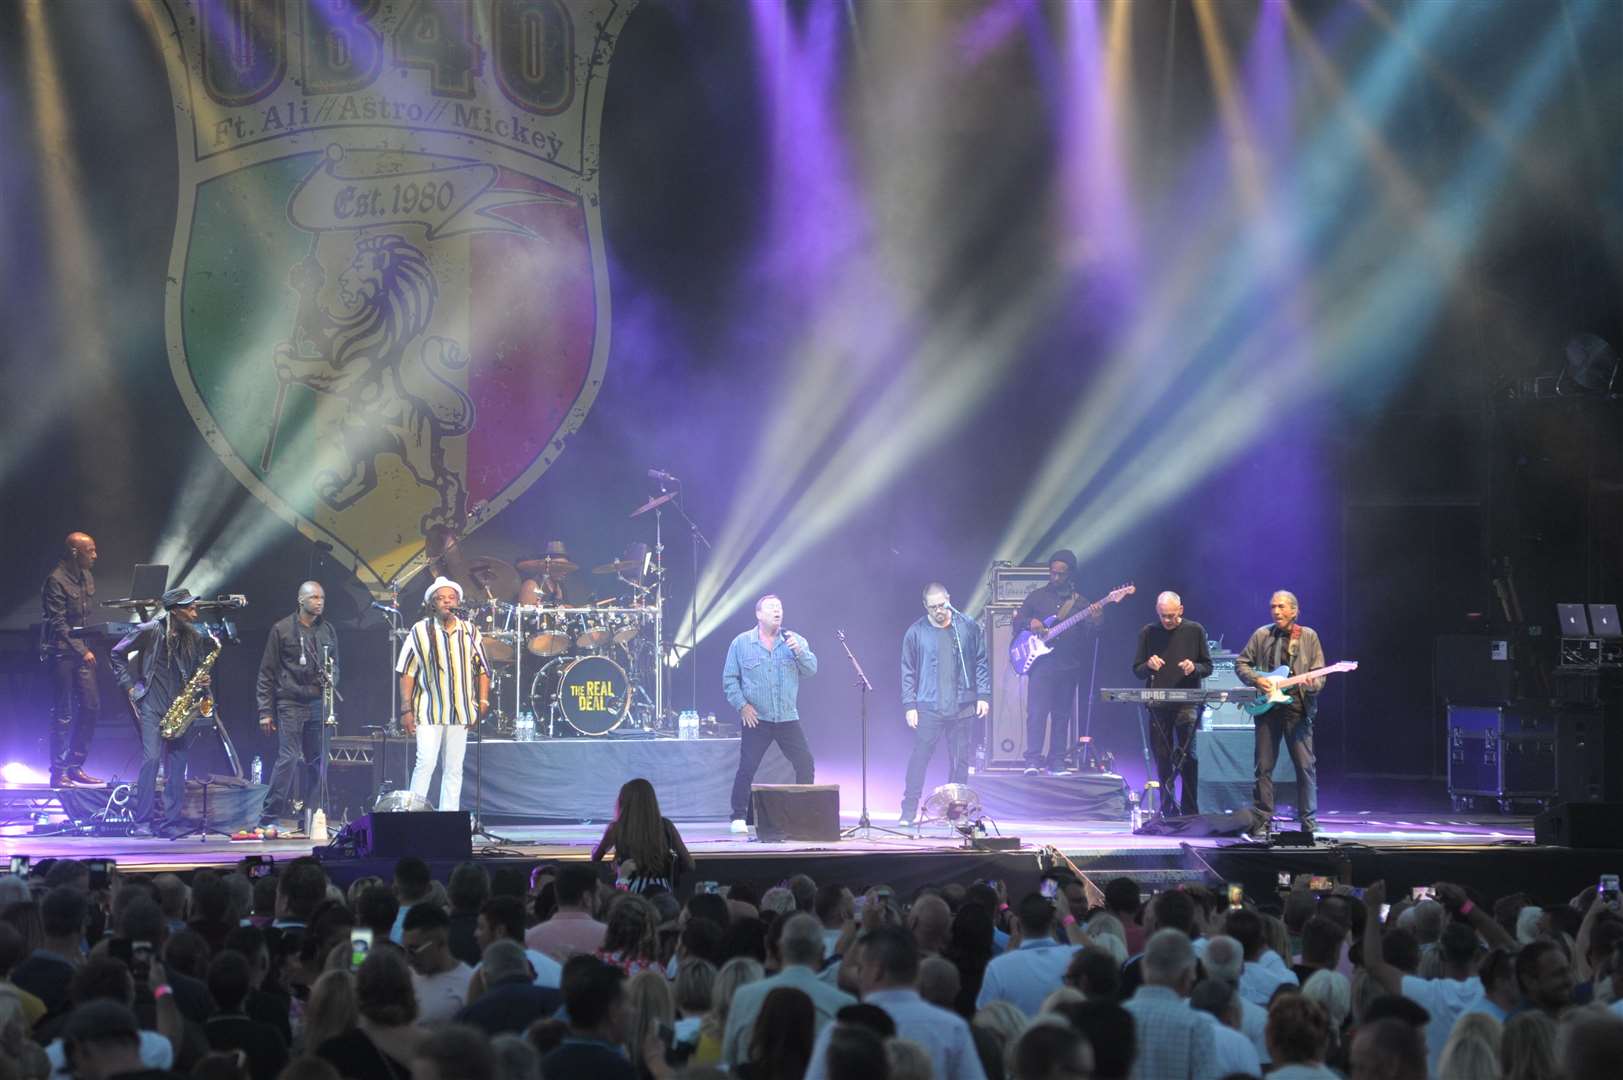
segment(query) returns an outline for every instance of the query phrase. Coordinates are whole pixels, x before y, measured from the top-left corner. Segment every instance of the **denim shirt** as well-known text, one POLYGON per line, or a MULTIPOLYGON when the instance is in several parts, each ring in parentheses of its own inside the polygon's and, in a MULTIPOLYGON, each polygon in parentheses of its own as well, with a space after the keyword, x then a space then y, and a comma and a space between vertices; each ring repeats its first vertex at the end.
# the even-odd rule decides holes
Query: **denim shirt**
POLYGON ((796 633, 801 645, 801 655, 797 658, 780 633, 772 650, 768 651, 761 642, 758 629, 752 628, 736 636, 728 650, 722 680, 725 696, 733 708, 741 711, 746 703, 754 706, 760 720, 769 723, 798 722, 797 697, 801 678, 816 674, 817 660, 805 638, 796 633))

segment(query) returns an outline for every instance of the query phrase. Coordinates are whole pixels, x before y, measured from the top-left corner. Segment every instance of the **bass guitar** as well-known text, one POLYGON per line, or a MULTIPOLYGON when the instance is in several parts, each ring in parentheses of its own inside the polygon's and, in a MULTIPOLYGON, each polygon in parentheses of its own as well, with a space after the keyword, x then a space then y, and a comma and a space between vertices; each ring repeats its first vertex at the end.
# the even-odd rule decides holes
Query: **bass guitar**
POLYGON ((1106 605, 1116 603, 1135 592, 1135 585, 1128 583, 1113 590, 1105 596, 1065 619, 1059 620, 1057 615, 1045 620, 1045 630, 1039 633, 1026 628, 1021 630, 1009 646, 1009 661, 1018 675, 1027 675, 1035 661, 1054 650, 1050 642, 1085 619, 1094 615, 1106 605))
POLYGON ((1274 680, 1271 690, 1267 693, 1259 692, 1254 700, 1241 703, 1241 707, 1250 715, 1254 717, 1262 715, 1276 705, 1289 702, 1291 697, 1283 691, 1291 687, 1331 673, 1355 671, 1359 665, 1356 661, 1342 661, 1291 677, 1288 666, 1281 666, 1271 671, 1260 673, 1258 677, 1274 680))

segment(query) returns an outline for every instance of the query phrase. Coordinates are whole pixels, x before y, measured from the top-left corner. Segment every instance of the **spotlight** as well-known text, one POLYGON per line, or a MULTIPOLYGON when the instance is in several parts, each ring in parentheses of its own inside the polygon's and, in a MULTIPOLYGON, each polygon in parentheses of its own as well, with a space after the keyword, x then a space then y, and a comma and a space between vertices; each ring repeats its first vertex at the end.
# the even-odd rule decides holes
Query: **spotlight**
POLYGON ((1563 377, 1586 391, 1606 395, 1611 395, 1616 381, 1619 365, 1618 355, 1609 343, 1592 333, 1577 333, 1569 339, 1565 347, 1566 365, 1563 377))
POLYGON ((9 785, 44 785, 48 783, 48 777, 44 772, 37 770, 22 762, 10 762, 0 768, 0 780, 9 785))

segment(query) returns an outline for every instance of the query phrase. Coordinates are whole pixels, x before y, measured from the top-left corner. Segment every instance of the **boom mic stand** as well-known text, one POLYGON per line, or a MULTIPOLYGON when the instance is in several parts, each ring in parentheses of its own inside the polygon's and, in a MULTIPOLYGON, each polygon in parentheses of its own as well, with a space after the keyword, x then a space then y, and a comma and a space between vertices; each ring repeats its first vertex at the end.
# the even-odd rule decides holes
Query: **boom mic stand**
POLYGON ((872 685, 841 630, 836 630, 836 637, 854 669, 860 702, 859 708, 861 741, 861 813, 857 825, 841 831, 841 839, 851 838, 860 834, 868 840, 875 831, 895 836, 906 836, 910 835, 901 831, 873 825, 870 819, 867 798, 868 736, 868 720, 867 695, 872 689, 872 685))

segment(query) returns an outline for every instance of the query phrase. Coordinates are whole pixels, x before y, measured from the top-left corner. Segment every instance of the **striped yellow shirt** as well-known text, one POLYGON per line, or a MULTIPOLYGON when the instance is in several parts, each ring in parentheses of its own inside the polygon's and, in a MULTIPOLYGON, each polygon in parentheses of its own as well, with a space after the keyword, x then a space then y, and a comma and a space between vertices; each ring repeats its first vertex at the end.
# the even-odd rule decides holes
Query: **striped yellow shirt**
POLYGON ((419 724, 473 726, 478 720, 478 674, 488 671, 479 628, 459 618, 448 631, 436 617, 419 620, 411 629, 397 661, 397 673, 412 676, 414 683, 412 706, 419 724))

